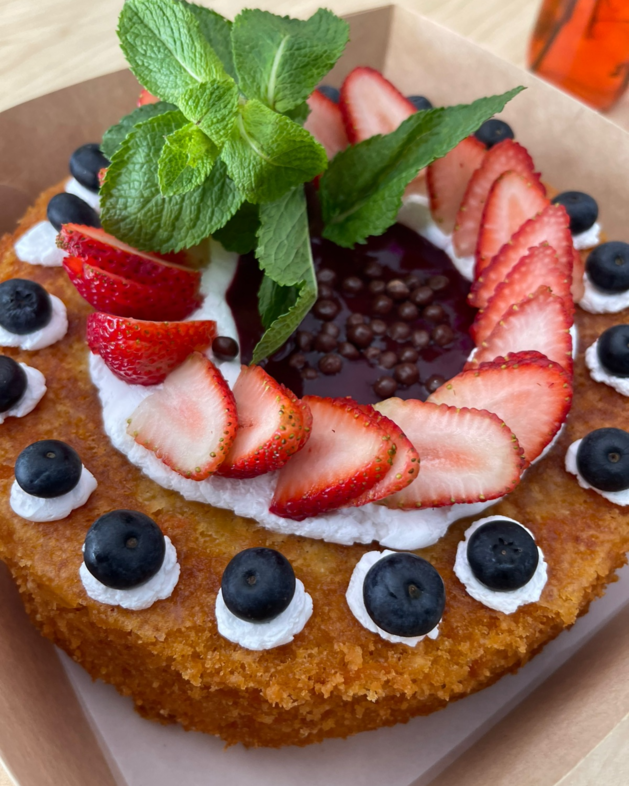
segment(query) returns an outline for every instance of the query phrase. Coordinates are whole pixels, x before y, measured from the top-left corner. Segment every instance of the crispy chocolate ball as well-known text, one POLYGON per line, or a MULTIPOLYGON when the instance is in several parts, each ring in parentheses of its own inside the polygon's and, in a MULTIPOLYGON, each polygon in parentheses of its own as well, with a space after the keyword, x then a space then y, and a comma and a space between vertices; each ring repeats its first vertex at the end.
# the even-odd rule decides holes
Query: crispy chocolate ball
POLYGON ((434 300, 434 292, 429 286, 420 286, 411 292, 410 301, 417 306, 427 306, 434 300))
POLYGON ((339 344, 338 351, 342 356, 349 360, 355 360, 360 357, 360 353, 358 349, 355 345, 351 343, 346 341, 339 344))
POLYGON ((409 386, 415 383, 419 380, 419 372, 417 366, 412 363, 401 363, 394 368, 394 377, 400 384, 409 386))
POLYGON ((342 358, 337 354, 325 354, 319 361, 318 366, 321 372, 326 375, 333 375, 338 373, 341 371, 343 363, 342 358))
POLYGON ((393 300, 405 300, 410 295, 410 288, 400 279, 392 279, 387 283, 386 288, 387 293, 393 300))
POLYGON ((373 385, 374 392, 382 399, 392 397, 397 390, 398 384, 391 376, 382 376, 373 385))
POLYGON ((425 384, 426 389, 430 393, 434 392, 442 385, 446 382, 445 378, 441 375, 436 374, 429 377, 425 384))
POLYGON ((411 328, 406 322, 398 321, 391 324, 388 332, 390 337, 397 342, 403 342, 407 340, 411 333, 411 328))
POLYGON ((445 346, 453 341, 455 337, 454 331, 452 329, 449 325, 441 324, 433 329, 431 336, 434 342, 439 346, 445 346))
POLYGON ((347 330, 347 339, 358 347, 365 348, 369 346, 373 339, 373 331, 369 325, 361 324, 350 326, 347 330))
POLYGON ((423 309, 422 316, 427 320, 438 323, 447 321, 448 317, 447 313, 441 305, 434 303, 423 309))
POLYGON ((393 300, 385 294, 375 296, 372 302, 371 309, 374 314, 383 315, 387 315, 393 309, 393 300))
POLYGON ((416 305, 407 300, 400 304, 397 309, 397 314, 399 318, 405 321, 413 321, 417 319, 419 315, 419 311, 416 305))
POLYGON ((424 329, 417 329, 412 332, 411 337, 411 341, 414 347, 418 350, 422 350, 430 344, 430 335, 428 331, 424 329))
POLYGON ((338 315, 340 308, 338 304, 334 300, 328 299, 320 299, 314 304, 313 312, 316 317, 324 321, 331 321, 338 315))

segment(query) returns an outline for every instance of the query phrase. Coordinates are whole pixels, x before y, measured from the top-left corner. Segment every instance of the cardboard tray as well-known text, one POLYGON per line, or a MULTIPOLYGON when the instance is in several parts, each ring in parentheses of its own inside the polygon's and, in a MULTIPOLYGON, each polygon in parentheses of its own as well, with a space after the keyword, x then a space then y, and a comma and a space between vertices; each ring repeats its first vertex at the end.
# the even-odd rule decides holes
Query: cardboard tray
MULTIPOLYGON (((237 745, 225 751, 220 740, 141 720, 111 686, 96 683, 37 634, 28 621, 6 569, 0 565, 0 757, 11 781, 19 786, 165 786, 176 781, 182 786, 263 784, 317 786, 325 784, 472 786, 543 786, 592 784, 603 761, 605 784, 628 783, 626 763, 618 752, 629 738, 629 571, 621 570, 621 580, 569 631, 564 633, 517 674, 432 716, 402 725, 302 749, 246 750, 237 745)), ((349 70, 359 64, 378 67, 405 93, 425 93, 437 104, 465 102, 524 83, 529 89, 508 106, 504 114, 546 178, 556 189, 581 188, 597 197, 607 237, 629 241, 626 208, 629 198, 629 136, 619 128, 562 93, 398 4, 350 16, 353 41, 329 80, 338 84, 349 70)), ((103 130, 132 108, 138 85, 128 72, 120 72, 71 87, 14 108, 0 115, 0 231, 9 231, 36 195, 66 174, 69 155, 79 144, 99 139, 103 130)))

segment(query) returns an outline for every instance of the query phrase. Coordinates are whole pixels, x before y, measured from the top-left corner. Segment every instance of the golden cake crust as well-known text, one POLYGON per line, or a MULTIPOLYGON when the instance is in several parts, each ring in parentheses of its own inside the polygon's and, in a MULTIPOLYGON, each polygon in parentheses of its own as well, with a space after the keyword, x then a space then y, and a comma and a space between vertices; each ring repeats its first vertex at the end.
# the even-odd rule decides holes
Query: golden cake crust
POLYGON ((43 371, 49 390, 34 412, 22 419, 9 418, 0 430, 0 555, 12 572, 30 616, 39 629, 96 678, 102 678, 133 698, 143 716, 221 736, 226 742, 257 746, 301 745, 408 720, 489 685, 505 673, 515 671, 588 608, 625 561, 629 543, 629 512, 584 489, 563 468, 567 446, 593 429, 609 425, 629 429, 629 406, 613 389, 590 380, 582 353, 604 329, 623 320, 617 315, 591 315, 576 309, 581 346, 575 367, 574 404, 566 428, 552 452, 529 471, 515 492, 490 510, 520 521, 532 530, 548 561, 548 582, 538 603, 525 606, 509 617, 473 601, 453 573, 456 548, 471 520, 458 521, 438 544, 418 552, 433 563, 445 581, 447 601, 438 639, 422 641, 416 648, 391 644, 361 627, 349 610, 344 596, 353 569, 362 555, 378 545, 349 547, 272 533, 227 511, 192 502, 155 484, 113 449, 103 431, 97 393, 90 380, 84 330, 89 308, 70 284, 62 268, 44 268, 18 262, 12 244, 31 225, 45 217, 45 206, 59 186, 43 193, 12 234, 0 240, 0 281, 16 276, 36 280, 66 303, 70 326, 65 340, 34 353, 8 349, 2 351, 43 371), (100 604, 87 597, 79 577, 84 536, 97 516, 116 508, 138 509, 153 517, 177 548, 182 575, 172 597, 138 613, 100 604), (214 605, 224 567, 237 552, 253 545, 274 547, 286 555, 314 601, 314 615, 291 644, 263 652, 247 651, 217 634, 214 605), (100 484, 88 503, 63 521, 42 524, 25 522, 13 513, 8 503, 15 459, 24 446, 43 438, 61 439, 75 447, 100 484))

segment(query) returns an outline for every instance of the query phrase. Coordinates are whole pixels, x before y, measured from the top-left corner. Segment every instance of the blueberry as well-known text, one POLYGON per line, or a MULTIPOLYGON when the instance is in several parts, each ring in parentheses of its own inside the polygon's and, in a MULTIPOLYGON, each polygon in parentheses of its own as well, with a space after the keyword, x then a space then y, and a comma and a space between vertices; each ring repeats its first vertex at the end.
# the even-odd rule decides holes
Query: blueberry
POLYGON ((526 585, 532 578, 537 568, 539 560, 539 552, 534 539, 525 528, 514 522, 506 520, 495 520, 482 525, 470 537, 467 547, 467 556, 473 574, 477 580, 490 589, 499 592, 516 590, 526 585))
POLYGON ((50 297, 46 290, 39 284, 30 280, 14 278, 0 283, 0 325, 8 331, 17 335, 26 335, 37 331, 48 325, 52 317, 52 305, 50 297))
POLYGON ((258 547, 247 549, 236 555, 227 566, 222 576, 221 587, 224 602, 228 609, 238 618, 255 623, 264 623, 272 620, 282 613, 289 605, 295 593, 295 576, 291 564, 281 553, 269 548, 258 547))
POLYGON ((27 389, 27 377, 23 368, 14 360, 7 356, 0 356, 0 412, 6 412, 19 403, 27 389))
POLYGON ((86 188, 94 192, 99 192, 99 174, 100 170, 109 166, 110 162, 101 151, 99 145, 94 143, 88 143, 75 150, 70 159, 69 165, 70 171, 74 178, 82 185, 86 188))
POLYGON ((408 553, 395 553, 382 558, 372 566, 365 577, 363 588, 363 598, 367 612, 378 627, 393 635, 404 637, 414 637, 424 635, 434 629, 441 619, 445 604, 445 588, 440 575, 432 565, 421 557, 408 553))
POLYGON ((623 324, 614 326, 606 330, 599 338, 597 344, 597 353, 600 363, 607 372, 613 376, 625 378, 629 377, 629 324, 623 324))
POLYGON ((598 219, 598 204, 591 196, 585 193, 577 191, 568 191, 559 194, 552 199, 552 203, 564 206, 570 219, 570 229, 573 234, 577 235, 591 228, 598 219))
POLYGON ((328 85, 324 84, 319 86, 318 90, 329 99, 338 105, 340 98, 340 92, 338 88, 328 85))
POLYGON ((26 447, 19 455, 15 464, 15 478, 18 484, 26 493, 39 498, 49 499, 61 496, 73 490, 78 484, 82 470, 82 463, 80 457, 72 447, 61 441, 55 440, 41 440, 26 447))
POLYGON ((576 461, 578 472, 589 484, 600 491, 613 492, 622 491, 629 488, 629 432, 616 428, 602 428, 590 432, 581 442, 577 451, 576 461))
POLYGON ((408 100, 412 103, 417 110, 425 110, 432 109, 433 105, 431 101, 425 97, 420 95, 411 95, 413 96, 408 96, 408 100))
POLYGON ((52 197, 48 204, 47 211, 47 217, 49 221, 57 231, 60 231, 63 224, 71 223, 99 228, 101 225, 100 220, 94 209, 83 200, 72 194, 63 192, 52 197))
POLYGON ((238 355, 239 347, 237 343, 233 338, 225 336, 217 336, 212 343, 212 351, 217 358, 221 360, 233 360, 238 355))
POLYGON ((602 244, 592 250, 587 258, 585 267, 587 276, 595 287, 604 292, 611 293, 619 293, 629 290, 629 244, 619 241, 610 241, 602 244))
POLYGON ((141 512, 121 509, 112 511, 103 515, 94 522, 86 535, 84 547, 84 562, 90 573, 104 585, 113 589, 124 590, 132 589, 145 583, 158 573, 164 561, 165 553, 165 540, 162 531, 152 519, 141 512))
POLYGON ((474 136, 489 148, 506 139, 514 139, 514 133, 512 129, 508 124, 501 120, 493 118, 483 123, 475 133, 474 136))

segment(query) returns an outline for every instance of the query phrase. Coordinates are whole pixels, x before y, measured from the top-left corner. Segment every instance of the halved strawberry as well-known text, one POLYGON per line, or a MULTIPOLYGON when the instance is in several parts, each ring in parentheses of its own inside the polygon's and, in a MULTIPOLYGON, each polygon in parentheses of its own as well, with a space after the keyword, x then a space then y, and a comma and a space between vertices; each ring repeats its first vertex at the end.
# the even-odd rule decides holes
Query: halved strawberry
POLYGON ((385 414, 403 429, 419 452, 422 467, 417 477, 408 487, 384 500, 384 504, 392 508, 411 509, 435 507, 495 499, 513 490, 518 483, 523 466, 522 451, 516 438, 497 415, 484 411, 392 398, 375 405, 377 410, 385 414))
POLYGON ((373 407, 366 405, 361 405, 361 409, 367 414, 375 418, 377 423, 390 435, 395 447, 395 451, 390 469, 383 478, 370 489, 360 496, 350 502, 348 506, 357 507, 384 499, 405 488, 414 481, 420 468, 420 461, 418 452, 399 426, 390 419, 373 407))
POLYGON ((150 450, 165 464, 184 477, 199 481, 203 480, 216 471, 227 455, 236 435, 237 415, 234 397, 219 370, 202 354, 195 352, 165 380, 163 387, 145 398, 129 419, 127 431, 137 443, 150 450))
POLYGON ((308 99, 308 104, 311 110, 304 126, 325 149, 329 160, 333 158, 339 152, 347 147, 349 143, 340 107, 330 99, 318 90, 315 90, 308 99))
POLYGON ((201 281, 201 273, 188 267, 168 261, 157 255, 140 251, 124 243, 101 229, 71 223, 63 225, 57 239, 57 245, 67 251, 69 255, 74 256, 97 266, 103 270, 137 282, 154 286, 162 285, 173 289, 182 294, 196 295, 201 281))
POLYGON ((357 404, 349 398, 323 398, 307 395, 303 400, 311 409, 313 420, 311 435, 305 447, 294 456, 280 472, 270 511, 279 516, 299 520, 343 506, 372 488, 389 472, 392 462, 392 438, 380 426, 375 417, 365 414, 357 404))
POLYGON ((568 313, 561 298, 553 294, 548 286, 540 286, 535 292, 516 304, 509 306, 487 338, 480 343, 469 366, 475 367, 480 363, 493 360, 497 357, 528 350, 535 350, 542 353, 551 360, 563 366, 568 372, 572 372, 572 340, 570 329, 573 323, 572 315, 568 313))
POLYGON ((572 399, 572 387, 570 375, 558 364, 546 359, 520 352, 507 359, 497 357, 493 362, 481 365, 476 369, 461 372, 428 397, 428 401, 449 406, 481 408, 497 414, 515 434, 524 451, 525 460, 529 463, 536 459, 559 431, 569 412, 572 399))
POLYGON ((396 130, 401 123, 417 111, 414 105, 404 96, 377 70, 367 67, 356 67, 346 78, 341 89, 340 106, 349 142, 357 143, 377 134, 387 134, 396 130))
POLYGON ((235 439, 225 460, 218 470, 219 475, 237 478, 250 478, 282 468, 292 455, 299 451, 306 443, 310 435, 312 418, 309 408, 284 386, 276 381, 259 366, 243 366, 233 389, 238 415, 238 428, 235 439))
POLYGON ((140 93, 137 103, 138 107, 149 104, 153 104, 159 102, 160 100, 159 98, 153 95, 147 90, 143 88, 140 93))
POLYGON ((545 190, 539 181, 532 181, 513 171, 508 171, 499 177, 492 186, 483 213, 476 251, 476 277, 486 267, 502 247, 525 222, 540 213, 548 206, 549 202, 545 195, 545 190))
POLYGON ((430 206, 432 217, 442 231, 447 234, 452 233, 455 226, 457 214, 472 174, 481 166, 487 149, 474 135, 464 139, 455 147, 443 157, 433 162, 427 169, 427 183, 430 200, 430 206))
POLYGON ((488 266, 481 272, 472 286, 468 300, 473 306, 480 307, 486 306, 497 285, 505 279, 511 269, 534 247, 546 242, 555 250, 561 262, 571 264, 573 259, 573 242, 569 227, 569 218, 563 205, 550 205, 544 209, 540 215, 527 221, 513 236, 508 244, 504 245, 488 266))
POLYGON ((487 150, 480 168, 475 171, 470 180, 457 215, 453 238, 454 248, 458 256, 469 256, 475 253, 478 240, 482 216, 491 188, 499 176, 508 171, 513 171, 523 176, 531 183, 540 183, 540 177, 534 170, 533 161, 524 147, 510 139, 506 139, 487 150))
POLYGON ((68 256, 62 261, 71 281, 81 296, 97 310, 114 315, 152 321, 176 321, 185 319, 199 306, 200 300, 196 295, 184 292, 178 292, 167 286, 150 286, 107 272, 76 257, 68 256))
POLYGON ((92 352, 101 356, 111 371, 126 382, 141 385, 152 385, 160 383, 194 351, 208 348, 216 334, 216 325, 215 321, 163 322, 142 321, 95 312, 87 317, 87 342, 92 352))
POLYGON ((509 308, 535 292, 541 286, 549 286, 553 293, 562 299, 565 309, 569 314, 573 314, 573 303, 571 294, 572 274, 569 264, 560 260, 552 246, 545 244, 533 248, 510 270, 505 279, 496 288, 486 307, 480 309, 469 331, 478 346, 485 340, 509 308))

